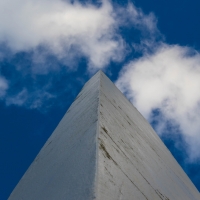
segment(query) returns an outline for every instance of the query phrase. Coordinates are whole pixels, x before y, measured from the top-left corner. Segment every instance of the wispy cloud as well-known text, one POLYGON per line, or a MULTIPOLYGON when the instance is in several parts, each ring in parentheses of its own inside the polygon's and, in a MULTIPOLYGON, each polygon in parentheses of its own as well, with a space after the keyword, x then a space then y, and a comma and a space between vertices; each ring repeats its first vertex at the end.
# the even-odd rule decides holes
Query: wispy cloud
MULTIPOLYGON (((15 95, 9 95, 6 99, 6 105, 12 105, 28 107, 30 109, 35 109, 43 107, 43 103, 46 102, 50 103, 48 102, 52 99, 55 99, 55 96, 46 91, 43 91, 43 88, 39 90, 35 90, 30 93, 31 92, 24 88, 15 95)), ((46 106, 49 107, 50 105, 46 106)), ((45 110, 46 108, 42 109, 45 110)))
POLYGON ((4 97, 6 93, 6 91, 8 88, 8 81, 4 78, 0 76, 0 99, 4 97))
POLYGON ((164 126, 168 120, 177 125, 189 146, 188 152, 190 155, 190 159, 200 158, 199 148, 200 142, 200 90, 199 92, 200 84, 200 53, 191 48, 178 46, 179 45, 171 45, 163 44, 152 54, 144 54, 144 56, 134 61, 132 61, 124 67, 117 82, 118 87, 130 98, 133 103, 146 118, 150 120, 153 110, 158 109, 162 113, 163 117, 159 119, 160 127, 159 131, 162 135, 164 126))
POLYGON ((134 4, 129 4, 127 8, 127 14, 125 14, 129 17, 129 21, 132 23, 129 23, 129 27, 131 25, 140 30, 141 30, 141 38, 146 39, 150 39, 154 41, 155 38, 159 36, 161 37, 161 34, 157 27, 157 19, 154 13, 145 14, 141 9, 134 6, 134 4))

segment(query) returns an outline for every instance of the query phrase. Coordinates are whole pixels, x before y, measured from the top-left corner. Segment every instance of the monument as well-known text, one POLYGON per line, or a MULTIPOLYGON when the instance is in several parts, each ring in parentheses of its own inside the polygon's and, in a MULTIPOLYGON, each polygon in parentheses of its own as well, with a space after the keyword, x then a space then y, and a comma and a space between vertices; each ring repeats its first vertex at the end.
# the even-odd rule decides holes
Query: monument
POLYGON ((55 130, 45 144, 33 162, 11 194, 8 200, 116 200, 199 200, 200 196, 198 191, 149 124, 143 117, 106 76, 103 72, 99 71, 87 82, 68 110, 55 130))

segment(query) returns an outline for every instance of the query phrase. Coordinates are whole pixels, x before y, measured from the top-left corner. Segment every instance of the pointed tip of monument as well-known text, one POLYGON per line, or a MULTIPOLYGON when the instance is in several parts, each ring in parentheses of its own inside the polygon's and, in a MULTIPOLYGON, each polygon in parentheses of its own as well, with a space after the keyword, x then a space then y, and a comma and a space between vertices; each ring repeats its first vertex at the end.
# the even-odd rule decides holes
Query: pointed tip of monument
POLYGON ((101 75, 106 76, 106 75, 101 69, 97 71, 90 79, 94 79, 92 78, 95 77, 98 79, 102 77, 101 75))
POLYGON ((101 70, 98 70, 96 74, 99 76, 102 75, 107 77, 106 73, 100 69, 101 70))
POLYGON ((99 74, 105 74, 101 69, 96 72, 99 74))
POLYGON ((97 73, 102 74, 106 75, 105 74, 105 72, 104 71, 100 69, 100 70, 97 71, 97 73))

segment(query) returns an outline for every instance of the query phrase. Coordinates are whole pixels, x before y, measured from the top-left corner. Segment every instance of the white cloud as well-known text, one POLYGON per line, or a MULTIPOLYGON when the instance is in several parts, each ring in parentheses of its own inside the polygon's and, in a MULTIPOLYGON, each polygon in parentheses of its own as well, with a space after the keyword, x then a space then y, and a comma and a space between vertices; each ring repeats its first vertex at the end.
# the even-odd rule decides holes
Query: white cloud
MULTIPOLYGON (((47 52, 52 53, 69 65, 75 61, 79 55, 87 56, 89 60, 89 69, 102 68, 108 65, 111 60, 116 61, 120 61, 126 53, 123 40, 121 36, 117 31, 120 26, 132 26, 146 36, 151 34, 151 40, 158 32, 156 25, 157 22, 155 17, 152 13, 146 15, 132 4, 130 4, 126 7, 115 7, 108 1, 104 0, 101 2, 101 6, 95 6, 89 3, 82 4, 78 1, 71 3, 70 1, 58 0, 26 0, 28 1, 18 0, 13 1, 11 0, 0 0, 0 43, 6 43, 13 52, 26 51, 30 51, 37 52, 37 47, 41 46, 46 47, 47 52)), ((151 41, 143 38, 142 42, 144 46, 149 46, 151 41)), ((133 46, 138 49, 139 47, 133 41, 133 46)), ((41 59, 39 61, 34 59, 37 64, 41 59)), ((42 54, 44 58, 46 53, 42 54)))
POLYGON ((8 83, 6 79, 0 76, 0 99, 4 97, 6 93, 6 91, 8 88, 8 83))
POLYGON ((101 7, 96 7, 93 5, 87 3, 84 5, 76 1, 72 4, 70 1, 56 0, 27 0, 29 1, 17 0, 13 1, 9 0, 0 0, 0 42, 6 42, 9 47, 14 51, 22 51, 31 50, 41 45, 46 45, 49 51, 54 53, 58 57, 67 59, 68 55, 72 49, 76 49, 76 53, 80 52, 89 57, 90 67, 100 68, 106 65, 111 60, 119 60, 121 56, 123 47, 120 36, 117 39, 114 31, 117 25, 117 21, 115 20, 113 8, 109 2, 103 1, 101 7))
MULTIPOLYGON (((50 92, 54 86, 50 83, 58 73, 60 69, 57 62, 50 62, 49 55, 54 55, 58 59, 62 66, 66 65, 72 68, 78 64, 80 56, 86 56, 89 62, 88 65, 89 72, 108 66, 110 61, 118 62, 122 61, 127 52, 126 48, 136 42, 132 40, 130 44, 125 44, 124 39, 119 30, 121 27, 125 28, 130 27, 137 30, 143 35, 141 45, 139 40, 135 48, 140 49, 152 42, 154 37, 158 31, 156 25, 156 19, 153 14, 146 15, 132 4, 129 4, 125 7, 113 6, 109 1, 103 0, 100 6, 96 6, 90 3, 85 2, 82 4, 78 1, 73 2, 61 0, 17 0, 13 1, 9 0, 0 0, 0 43, 7 47, 7 52, 3 55, 4 50, 0 50, 0 59, 7 58, 8 54, 12 63, 12 56, 19 52, 29 52, 27 59, 23 64, 23 56, 20 62, 14 62, 14 69, 8 68, 10 74, 9 78, 10 88, 3 86, 0 94, 5 96, 5 101, 8 106, 12 104, 29 108, 41 108, 43 104, 46 100, 54 98, 54 94, 50 92), (46 81, 42 86, 39 84, 41 79, 40 74, 46 81)), ((62 72, 67 74, 67 71, 62 72)))
MULTIPOLYGON (((130 63, 123 69, 116 85, 124 92, 126 93, 133 103, 144 116, 149 119, 153 109, 159 108, 166 120, 171 120, 178 125, 189 146, 190 159, 200 158, 200 153, 198 148, 200 144, 200 66, 200 53, 193 50, 187 47, 183 47, 176 45, 171 46, 167 45, 162 45, 153 55, 146 55, 130 63)), ((160 131, 162 135, 162 127, 160 131)))

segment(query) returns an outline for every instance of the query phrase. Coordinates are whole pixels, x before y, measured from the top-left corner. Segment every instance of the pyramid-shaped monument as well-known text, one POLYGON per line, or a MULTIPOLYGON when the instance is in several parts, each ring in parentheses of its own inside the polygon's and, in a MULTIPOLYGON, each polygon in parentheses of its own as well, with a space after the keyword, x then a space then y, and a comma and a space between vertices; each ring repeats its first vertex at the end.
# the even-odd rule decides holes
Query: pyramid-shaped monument
POLYGON ((106 76, 103 72, 99 71, 85 85, 55 130, 39 153, 10 196, 8 200, 117 200, 200 200, 200 196, 198 191, 149 124, 142 116, 106 76))

